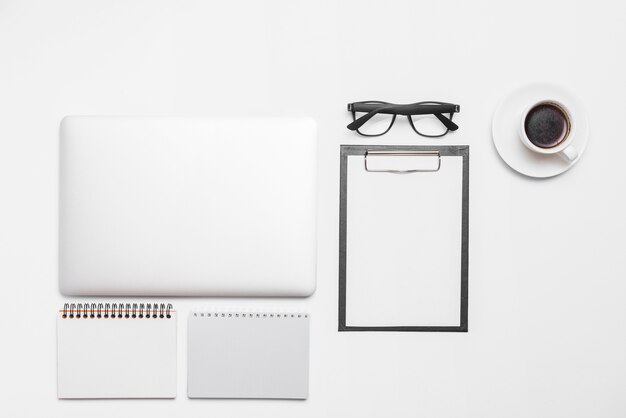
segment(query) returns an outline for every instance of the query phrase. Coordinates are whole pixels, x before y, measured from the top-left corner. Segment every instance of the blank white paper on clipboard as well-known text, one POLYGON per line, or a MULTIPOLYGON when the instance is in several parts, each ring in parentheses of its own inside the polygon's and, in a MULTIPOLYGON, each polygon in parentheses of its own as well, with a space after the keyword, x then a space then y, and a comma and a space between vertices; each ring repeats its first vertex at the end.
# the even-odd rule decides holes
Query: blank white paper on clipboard
POLYGON ((468 146, 419 147, 403 146, 342 146, 340 252, 340 284, 339 329, 345 331, 467 331, 467 250, 468 146))

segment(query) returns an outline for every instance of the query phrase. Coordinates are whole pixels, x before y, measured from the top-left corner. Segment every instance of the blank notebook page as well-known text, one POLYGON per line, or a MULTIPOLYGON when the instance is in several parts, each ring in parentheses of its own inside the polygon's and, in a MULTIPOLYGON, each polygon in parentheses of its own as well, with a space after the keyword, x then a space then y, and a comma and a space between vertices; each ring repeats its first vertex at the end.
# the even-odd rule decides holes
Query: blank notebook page
POLYGON ((58 378, 58 398, 176 398, 176 344, 177 340, 176 313, 172 313, 170 318, 90 318, 63 318, 60 313, 57 322, 58 378))
POLYGON ((286 399, 306 399, 308 395, 309 339, 309 318, 307 313, 227 312, 193 311, 189 318, 188 341, 188 397, 193 398, 263 398, 286 399))

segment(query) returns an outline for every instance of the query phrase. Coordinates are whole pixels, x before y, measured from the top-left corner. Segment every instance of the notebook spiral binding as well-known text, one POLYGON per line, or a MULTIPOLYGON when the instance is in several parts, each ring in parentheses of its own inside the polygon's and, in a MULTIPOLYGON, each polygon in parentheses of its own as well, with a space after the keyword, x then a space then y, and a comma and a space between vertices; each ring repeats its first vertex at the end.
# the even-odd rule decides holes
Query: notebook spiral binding
POLYGON ((172 304, 130 303, 90 303, 65 303, 62 312, 61 310, 62 318, 66 319, 97 318, 111 319, 120 318, 158 318, 163 319, 172 317, 173 308, 172 304))
POLYGON ((304 312, 272 311, 231 311, 203 309, 204 310, 195 310, 191 313, 194 317, 221 318, 284 318, 308 318, 309 314, 304 312))

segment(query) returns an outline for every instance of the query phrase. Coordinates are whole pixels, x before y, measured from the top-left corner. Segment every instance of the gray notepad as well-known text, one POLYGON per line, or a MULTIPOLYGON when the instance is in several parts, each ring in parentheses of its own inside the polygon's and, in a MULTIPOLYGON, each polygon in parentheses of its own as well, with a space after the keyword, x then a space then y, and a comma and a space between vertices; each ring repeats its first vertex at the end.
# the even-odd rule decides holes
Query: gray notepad
POLYGON ((283 399, 306 399, 308 395, 309 351, 309 315, 304 313, 280 312, 254 312, 211 310, 195 310, 190 313, 188 328, 188 394, 189 398, 260 398, 283 399))

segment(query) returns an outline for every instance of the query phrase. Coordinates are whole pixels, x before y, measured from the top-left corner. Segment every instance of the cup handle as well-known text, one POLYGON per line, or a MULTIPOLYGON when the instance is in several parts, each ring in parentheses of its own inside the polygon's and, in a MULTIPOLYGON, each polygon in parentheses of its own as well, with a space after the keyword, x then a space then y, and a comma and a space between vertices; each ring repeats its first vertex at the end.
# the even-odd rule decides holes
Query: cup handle
POLYGON ((575 147, 574 147, 570 145, 564 149, 560 152, 557 154, 560 156, 568 162, 571 162, 575 160, 578 156, 578 152, 575 147))

